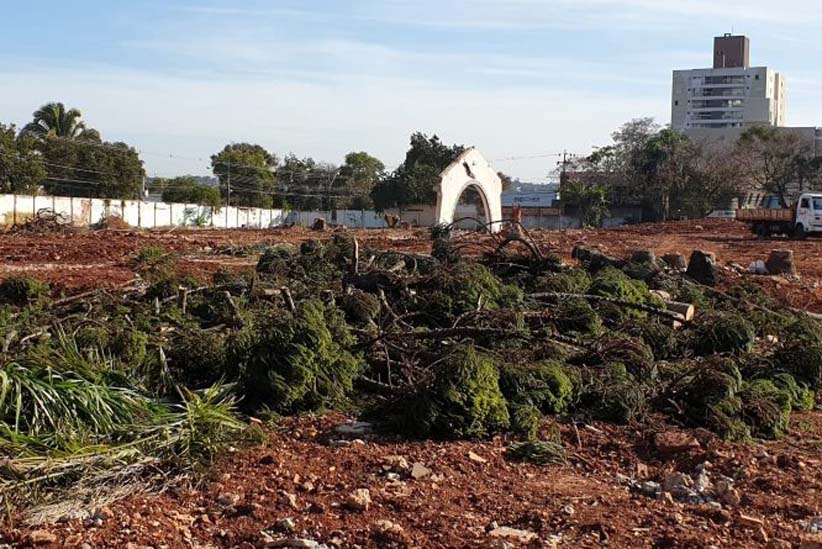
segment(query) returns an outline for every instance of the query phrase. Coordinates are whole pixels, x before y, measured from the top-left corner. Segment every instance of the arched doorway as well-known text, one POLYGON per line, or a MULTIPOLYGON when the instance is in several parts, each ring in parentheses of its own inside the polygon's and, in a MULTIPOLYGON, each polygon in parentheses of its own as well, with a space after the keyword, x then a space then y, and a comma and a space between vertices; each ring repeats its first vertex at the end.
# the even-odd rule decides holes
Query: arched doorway
POLYGON ((436 222, 440 224, 448 224, 452 223, 458 210, 460 199, 470 188, 469 199, 473 195, 482 206, 483 214, 480 218, 488 224, 490 230, 495 232, 501 229, 502 213, 501 202, 502 182, 496 172, 476 149, 470 148, 464 152, 450 165, 441 173, 440 182, 437 191, 436 222))
POLYGON ((455 205, 455 209, 451 216, 455 224, 456 228, 469 230, 478 228, 477 221, 488 223, 492 221, 488 213, 488 201, 481 188, 474 180, 465 185, 455 205))

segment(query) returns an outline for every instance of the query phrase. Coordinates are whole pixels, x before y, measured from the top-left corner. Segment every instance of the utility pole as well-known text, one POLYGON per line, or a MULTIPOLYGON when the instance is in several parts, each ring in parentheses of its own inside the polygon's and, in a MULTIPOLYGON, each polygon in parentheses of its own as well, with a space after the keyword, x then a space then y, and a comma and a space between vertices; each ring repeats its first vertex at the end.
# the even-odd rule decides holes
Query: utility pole
POLYGON ((227 163, 227 189, 226 212, 226 229, 229 225, 229 213, 231 190, 231 172, 230 151, 227 163))

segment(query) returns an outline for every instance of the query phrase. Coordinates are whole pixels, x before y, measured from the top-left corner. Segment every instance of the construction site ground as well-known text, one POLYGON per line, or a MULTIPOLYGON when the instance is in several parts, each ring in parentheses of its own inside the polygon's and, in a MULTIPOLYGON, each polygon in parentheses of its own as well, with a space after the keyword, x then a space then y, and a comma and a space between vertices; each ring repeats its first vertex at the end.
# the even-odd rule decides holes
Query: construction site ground
MULTIPOLYGON (((567 464, 538 466, 509 460, 504 451, 509 441, 502 437, 482 442, 410 442, 368 431, 341 434, 337 427, 352 420, 337 413, 286 419, 268 431, 267 442, 228 454, 196 485, 177 485, 161 493, 136 491, 85 517, 50 523, 25 522, 27 516, 8 516, 0 534, 0 543, 62 547, 220 547, 311 546, 310 540, 331 547, 767 547, 822 547, 822 534, 805 533, 812 519, 822 514, 822 412, 794 413, 789 434, 781 441, 731 445, 704 431, 676 431, 660 422, 660 428, 545 422, 542 433, 561 438, 570 453, 567 464), (661 481, 675 469, 689 473, 704 462, 711 475, 733 476, 741 497, 734 505, 689 504, 650 496, 636 489, 635 481, 661 481), (356 508, 349 501, 359 489, 369 490, 370 504, 356 508), (396 455, 422 467, 415 475, 399 466, 396 455)), ((136 283, 129 259, 141 248, 152 243, 178 254, 177 270, 203 278, 220 269, 253 269, 257 253, 238 254, 238 248, 330 237, 329 233, 292 228, 265 230, 114 230, 0 234, 0 278, 24 274, 50 282, 58 293, 75 294, 91 289, 124 287, 136 283)), ((695 248, 715 252, 729 279, 747 276, 759 281, 770 293, 798 308, 822 314, 822 240, 757 240, 741 222, 704 220, 630 226, 626 228, 530 233, 544 253, 557 253, 569 262, 573 245, 584 243, 621 257, 636 249, 688 255, 695 248), (764 260, 773 249, 793 249, 799 276, 792 278, 744 274, 751 261, 764 260)), ((428 253, 431 247, 425 229, 354 231, 362 247, 428 253)))

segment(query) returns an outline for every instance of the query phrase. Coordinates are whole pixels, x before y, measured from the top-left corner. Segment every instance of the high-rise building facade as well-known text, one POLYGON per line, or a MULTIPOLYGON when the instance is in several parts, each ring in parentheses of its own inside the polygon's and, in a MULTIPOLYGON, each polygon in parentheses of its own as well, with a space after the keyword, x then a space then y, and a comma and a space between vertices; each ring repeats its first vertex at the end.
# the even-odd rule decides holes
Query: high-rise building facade
POLYGON ((779 126, 785 125, 785 112, 786 94, 784 78, 777 72, 767 67, 750 67, 750 43, 747 37, 726 35, 714 40, 714 68, 673 71, 672 110, 672 128, 679 131, 742 128, 760 124, 779 126))

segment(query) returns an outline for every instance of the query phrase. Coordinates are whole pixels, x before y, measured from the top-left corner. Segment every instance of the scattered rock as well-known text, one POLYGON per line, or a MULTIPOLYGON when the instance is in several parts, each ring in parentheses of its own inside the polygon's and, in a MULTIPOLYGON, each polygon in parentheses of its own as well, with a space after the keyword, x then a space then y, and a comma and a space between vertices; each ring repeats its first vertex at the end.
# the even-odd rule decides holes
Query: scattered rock
POLYGON ((800 539, 799 549, 822 549, 822 534, 819 533, 815 534, 803 534, 800 539))
POLYGON ((657 497, 658 494, 662 492, 661 486, 659 483, 652 481, 644 481, 637 485, 638 490, 643 494, 650 497, 657 497))
POLYGON ((341 435, 356 437, 360 437, 374 433, 374 427, 372 423, 355 421, 339 425, 335 428, 335 432, 341 435))
POLYGON ((296 528, 296 522, 291 518, 285 518, 278 521, 275 526, 275 529, 280 532, 289 533, 293 532, 296 528))
POLYGON ((382 469, 386 472, 393 472, 403 474, 407 473, 411 468, 411 467, 408 461, 405 457, 396 455, 390 455, 382 459, 382 469))
POLYGON ((766 545, 766 549, 792 549, 793 545, 789 542, 781 539, 776 538, 769 541, 766 545))
POLYGON ((521 543, 527 543, 537 538, 537 534, 533 532, 503 526, 490 531, 489 536, 496 538, 513 539, 521 543))
POLYGON ((572 251, 572 257, 587 267, 592 271, 596 271, 607 267, 612 266, 620 269, 625 266, 625 261, 608 255, 594 248, 582 245, 576 245, 572 251))
POLYGON ((472 451, 468 451, 468 458, 472 461, 482 464, 487 464, 488 460, 477 454, 472 451))
POLYGON ((822 516, 818 516, 816 517, 812 517, 805 526, 804 531, 810 533, 817 533, 822 532, 822 516))
POLYGON ((714 253, 700 250, 693 251, 688 264, 687 271, 687 275, 699 283, 714 287, 717 281, 717 270, 716 257, 714 253))
POLYGON ((290 539, 285 539, 269 541, 265 543, 264 547, 275 548, 309 549, 319 549, 323 546, 315 540, 299 538, 288 538, 290 539))
POLYGON ((240 496, 236 494, 232 493, 222 493, 217 496, 216 501, 220 505, 226 507, 233 506, 237 504, 240 500, 240 496))
POLYGON ((664 491, 674 493, 682 488, 689 488, 694 485, 692 478, 687 474, 679 472, 668 473, 663 482, 663 487, 664 491))
POLYGON ((794 260, 794 254, 793 250, 774 250, 770 252, 769 257, 765 263, 765 266, 769 274, 774 275, 796 275, 797 273, 794 260))
POLYGON ((31 545, 37 546, 56 545, 58 540, 57 535, 47 530, 33 530, 28 536, 28 540, 31 545))
POLYGON ((114 514, 108 506, 104 506, 102 507, 96 508, 92 514, 92 517, 96 519, 107 520, 113 518, 114 514))
POLYGON ((761 543, 766 543, 769 541, 769 537, 767 533, 763 527, 758 527, 755 531, 753 538, 757 541, 761 543))
POLYGON ((412 465, 410 476, 416 480, 422 479, 431 475, 431 470, 426 467, 423 463, 417 462, 412 465))
POLYGON ((358 511, 366 511, 370 508, 371 500, 370 491, 367 489, 357 489, 349 495, 346 501, 346 504, 350 509, 358 511))
POLYGON ((688 451, 700 448, 700 443, 693 436, 683 432, 677 431, 665 431, 656 434, 654 440, 655 447, 660 453, 667 454, 674 454, 688 451))
POLYGON ((672 269, 679 270, 686 270, 687 266, 687 262, 684 255, 676 253, 670 253, 662 256, 662 260, 672 269))
POLYGON ((751 516, 743 514, 740 514, 737 519, 738 524, 742 526, 754 528, 759 528, 764 526, 764 520, 751 516))

